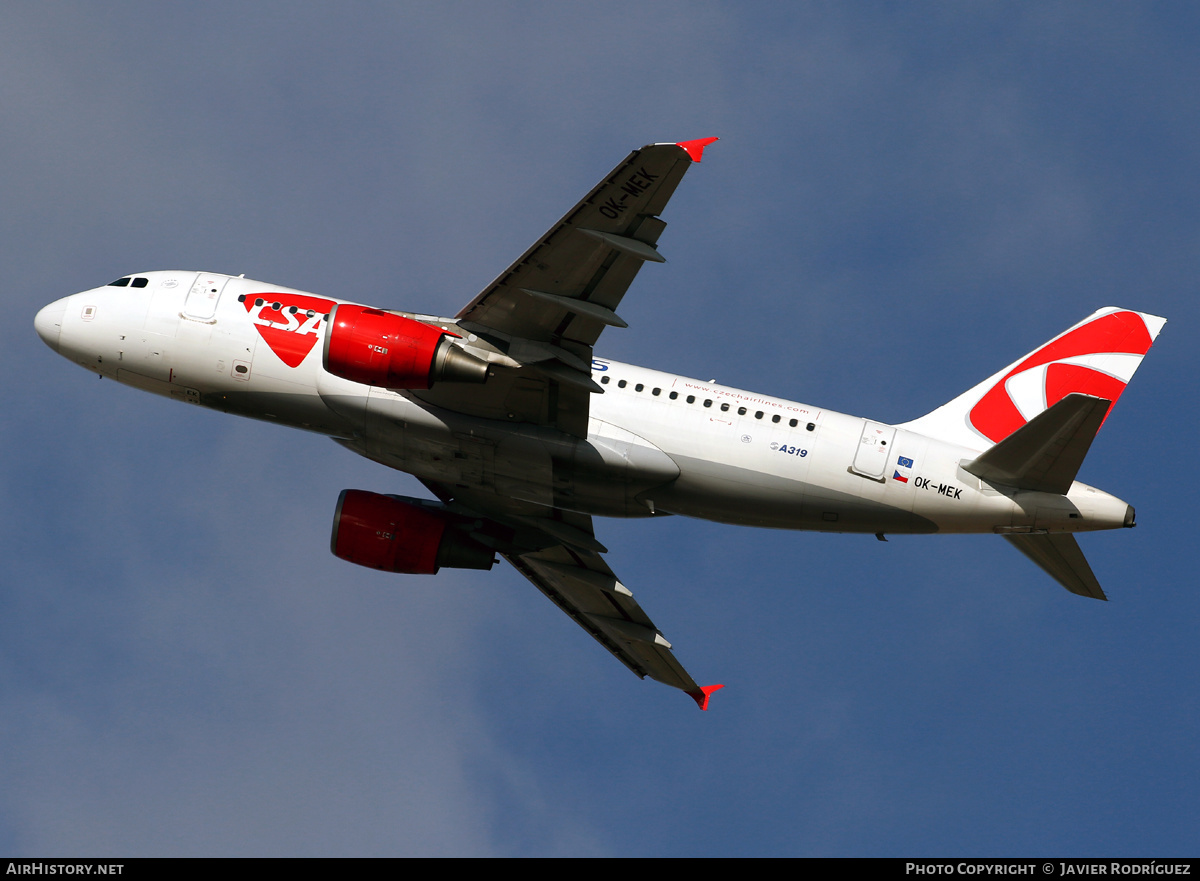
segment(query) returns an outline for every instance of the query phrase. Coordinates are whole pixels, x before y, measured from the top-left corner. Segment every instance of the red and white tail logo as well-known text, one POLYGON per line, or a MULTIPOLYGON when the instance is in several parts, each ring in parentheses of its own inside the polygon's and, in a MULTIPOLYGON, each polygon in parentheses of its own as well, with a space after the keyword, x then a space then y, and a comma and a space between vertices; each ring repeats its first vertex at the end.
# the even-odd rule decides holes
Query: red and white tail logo
POLYGON ((277 292, 246 294, 243 303, 260 335, 273 352, 289 367, 298 367, 311 351, 319 337, 321 323, 334 306, 335 301, 306 295, 277 292))
POLYGON ((1080 393, 1117 401, 1165 322, 1163 318, 1113 307, 1100 310, 1031 353, 937 410, 905 426, 917 431, 976 448, 1000 441, 1069 394, 1080 393))
POLYGON ((1008 371, 971 409, 969 417, 973 427, 994 442, 1000 441, 1029 420, 1071 393, 1082 393, 1116 402, 1152 343, 1152 337, 1141 315, 1128 311, 1114 311, 1088 320, 1037 350, 1008 371))

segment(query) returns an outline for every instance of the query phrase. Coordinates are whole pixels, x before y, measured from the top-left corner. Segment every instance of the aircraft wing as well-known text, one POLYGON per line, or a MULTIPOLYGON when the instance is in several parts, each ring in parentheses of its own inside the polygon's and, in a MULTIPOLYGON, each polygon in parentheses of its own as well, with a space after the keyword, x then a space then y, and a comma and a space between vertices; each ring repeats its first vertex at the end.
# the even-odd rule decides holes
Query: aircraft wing
POLYGON ((632 152, 544 235, 458 314, 458 318, 471 325, 538 342, 570 341, 592 346, 606 325, 627 326, 614 312, 644 261, 665 262, 655 246, 666 224, 658 218, 692 161, 699 161, 704 147, 716 138, 677 144, 653 144, 632 152))
POLYGON ((420 398, 438 406, 472 415, 555 427, 579 437, 586 437, 590 394, 601 390, 591 379, 592 346, 606 326, 627 326, 615 311, 644 262, 666 262, 655 246, 666 225, 659 216, 691 163, 700 161, 704 147, 717 138, 651 145, 635 150, 457 315, 460 330, 477 336, 498 352, 488 382, 483 386, 445 384, 417 393, 420 398))
POLYGON ((723 686, 700 687, 674 656, 671 645, 602 558, 607 549, 595 539, 591 516, 557 509, 545 509, 548 513, 535 516, 518 503, 497 511, 477 494, 451 489, 445 485, 424 482, 442 501, 464 513, 486 516, 490 521, 511 529, 512 538, 496 547, 499 553, 542 592, 613 655, 641 678, 648 677, 686 692, 705 711, 710 694, 723 686))

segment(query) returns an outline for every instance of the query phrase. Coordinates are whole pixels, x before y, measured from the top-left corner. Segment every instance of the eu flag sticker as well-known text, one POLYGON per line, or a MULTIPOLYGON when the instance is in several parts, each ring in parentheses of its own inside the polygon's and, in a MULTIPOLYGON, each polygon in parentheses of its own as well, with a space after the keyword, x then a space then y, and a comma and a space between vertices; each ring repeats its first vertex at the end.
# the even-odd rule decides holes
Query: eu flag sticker
POLYGON ((908 483, 911 476, 911 472, 914 463, 911 458, 900 456, 897 460, 897 466, 894 472, 892 479, 904 483, 908 483))

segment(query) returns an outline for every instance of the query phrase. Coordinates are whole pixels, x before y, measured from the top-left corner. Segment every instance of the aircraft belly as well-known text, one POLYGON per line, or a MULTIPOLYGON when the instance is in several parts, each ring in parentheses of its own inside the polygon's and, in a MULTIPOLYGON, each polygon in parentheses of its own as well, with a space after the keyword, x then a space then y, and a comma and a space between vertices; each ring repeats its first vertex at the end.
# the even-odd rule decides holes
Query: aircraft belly
POLYGON ((345 418, 332 411, 320 397, 309 393, 273 390, 227 390, 201 394, 200 403, 213 409, 266 421, 280 423, 333 436, 351 434, 352 427, 345 418))
POLYGON ((359 385, 321 378, 317 389, 326 405, 353 425, 357 438, 345 444, 360 454, 424 480, 450 485, 460 490, 479 490, 543 507, 562 509, 603 516, 633 517, 652 516, 653 512, 638 496, 675 478, 680 470, 671 458, 647 441, 620 428, 593 420, 591 436, 584 440, 552 428, 504 423, 440 409, 401 393, 372 388, 368 394, 352 394, 359 385))
POLYGON ((928 533, 939 531, 936 523, 911 511, 840 490, 727 464, 685 457, 675 454, 682 473, 676 481, 653 492, 652 500, 659 510, 721 522, 764 527, 842 532, 928 533))
POLYGON ((587 440, 579 440, 557 433, 550 447, 555 484, 555 503, 557 507, 605 516, 639 517, 655 514, 654 505, 643 500, 647 494, 676 479, 681 472, 677 463, 659 448, 643 438, 616 426, 592 418, 587 440))

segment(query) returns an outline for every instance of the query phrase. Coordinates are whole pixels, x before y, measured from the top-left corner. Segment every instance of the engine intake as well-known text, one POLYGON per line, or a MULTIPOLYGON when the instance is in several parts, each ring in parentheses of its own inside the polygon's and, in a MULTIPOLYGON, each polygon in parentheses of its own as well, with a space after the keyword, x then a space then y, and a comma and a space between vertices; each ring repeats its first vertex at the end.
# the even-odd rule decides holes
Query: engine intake
POLYGON ((331 549, 334 555, 355 564, 390 572, 413 574, 434 574, 441 568, 490 569, 495 562, 492 550, 474 540, 453 525, 459 518, 437 507, 420 504, 417 500, 348 489, 340 494, 335 513, 331 538, 331 549))
POLYGON ((332 374, 355 382, 391 389, 428 389, 437 381, 484 383, 488 374, 488 364, 453 344, 445 331, 411 319, 381 310, 353 304, 336 304, 330 313, 328 330, 325 335, 322 364, 332 374))

